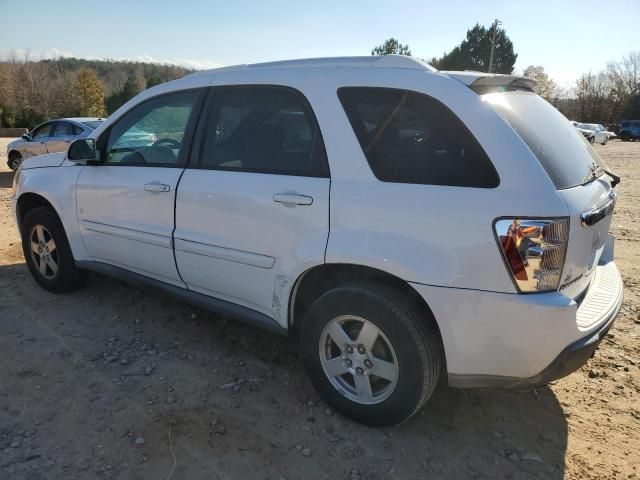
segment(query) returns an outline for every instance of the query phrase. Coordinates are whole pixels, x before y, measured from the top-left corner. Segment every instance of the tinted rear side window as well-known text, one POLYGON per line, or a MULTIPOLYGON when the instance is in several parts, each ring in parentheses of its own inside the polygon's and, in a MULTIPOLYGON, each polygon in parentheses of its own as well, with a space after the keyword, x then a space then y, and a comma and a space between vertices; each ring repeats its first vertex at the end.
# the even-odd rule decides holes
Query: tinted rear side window
POLYGON ((203 152, 200 164, 202 168, 289 175, 329 177, 328 166, 322 138, 314 116, 301 93, 287 87, 273 86, 226 86, 214 88, 213 104, 208 113, 203 152))
POLYGON ((338 90, 339 97, 373 173, 379 180, 387 182, 488 188, 495 188, 499 183, 499 177, 493 165, 476 140, 459 118, 438 100, 423 94, 407 90, 372 87, 345 87, 338 90))
POLYGON ((599 156, 578 130, 555 108, 536 94, 528 92, 508 92, 504 93, 494 93, 483 95, 483 99, 516 131, 534 154, 553 182, 557 189, 564 189, 583 184, 590 178, 593 171, 602 166, 599 156))

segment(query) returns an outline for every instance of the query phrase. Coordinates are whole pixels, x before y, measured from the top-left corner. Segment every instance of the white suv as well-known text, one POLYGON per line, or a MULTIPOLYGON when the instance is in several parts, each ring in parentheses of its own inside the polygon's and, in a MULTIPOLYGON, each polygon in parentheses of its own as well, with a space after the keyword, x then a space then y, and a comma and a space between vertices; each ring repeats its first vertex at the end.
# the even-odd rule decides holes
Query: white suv
POLYGON ((94 270, 161 288, 206 308, 300 339, 303 367, 322 398, 341 413, 368 425, 389 425, 405 420, 422 407, 443 375, 451 386, 531 388, 571 373, 588 359, 613 322, 622 302, 622 281, 613 259, 613 240, 609 232, 618 178, 604 171, 596 152, 561 114, 531 91, 531 82, 517 77, 467 72, 441 72, 408 57, 389 56, 289 61, 224 68, 198 73, 146 90, 117 111, 87 139, 74 141, 68 152, 27 159, 15 178, 14 208, 28 266, 42 288, 59 292, 78 286, 82 270, 94 270), (153 133, 155 143, 133 145, 125 139, 132 130, 153 133))

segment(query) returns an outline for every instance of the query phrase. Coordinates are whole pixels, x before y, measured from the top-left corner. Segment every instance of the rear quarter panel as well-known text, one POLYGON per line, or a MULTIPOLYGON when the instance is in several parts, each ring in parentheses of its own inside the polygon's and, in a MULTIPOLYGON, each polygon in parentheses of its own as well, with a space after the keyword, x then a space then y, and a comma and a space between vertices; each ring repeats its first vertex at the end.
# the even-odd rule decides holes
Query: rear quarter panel
POLYGON ((526 145, 515 132, 468 87, 441 74, 416 71, 398 71, 364 72, 352 70, 339 73, 310 95, 325 139, 331 170, 331 228, 326 257, 327 263, 356 263, 383 270, 408 281, 430 285, 504 292, 516 291, 503 263, 493 232, 493 220, 503 216, 566 216, 567 209, 547 175, 526 145), (500 176, 500 185, 493 189, 387 183, 377 180, 371 170, 337 96, 337 88, 347 86, 378 86, 409 89, 427 94, 443 102, 464 122, 486 151, 500 176))

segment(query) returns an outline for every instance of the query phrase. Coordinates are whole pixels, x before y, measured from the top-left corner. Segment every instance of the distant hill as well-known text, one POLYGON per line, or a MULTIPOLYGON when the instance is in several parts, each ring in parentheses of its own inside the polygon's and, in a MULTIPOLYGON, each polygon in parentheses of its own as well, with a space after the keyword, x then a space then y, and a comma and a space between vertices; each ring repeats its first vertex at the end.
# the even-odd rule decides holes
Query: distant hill
POLYGON ((0 127, 22 127, 31 128, 45 120, 66 116, 100 116, 111 113, 128 100, 143 90, 152 86, 180 78, 195 71, 181 66, 128 61, 94 60, 74 58, 60 58, 35 61, 22 61, 16 60, 0 61, 0 127))
POLYGON ((48 64, 63 72, 74 72, 86 68, 94 70, 104 87, 105 96, 108 97, 122 88, 129 77, 136 77, 143 89, 162 83, 180 78, 194 71, 186 68, 174 65, 148 63, 127 61, 95 60, 72 58, 46 59, 38 63, 48 64))

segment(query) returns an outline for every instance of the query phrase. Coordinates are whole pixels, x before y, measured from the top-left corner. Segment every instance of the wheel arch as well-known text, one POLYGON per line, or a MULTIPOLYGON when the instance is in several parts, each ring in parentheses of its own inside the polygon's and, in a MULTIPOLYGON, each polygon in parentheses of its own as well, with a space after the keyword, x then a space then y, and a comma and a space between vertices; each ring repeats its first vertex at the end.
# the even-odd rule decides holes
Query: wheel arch
POLYGON ((324 293, 342 284, 358 281, 367 281, 379 283, 392 288, 405 296, 423 312, 425 320, 433 322, 439 334, 441 345, 443 342, 441 330, 433 312, 423 297, 406 281, 387 272, 367 266, 355 264, 321 264, 308 269, 297 278, 291 290, 289 303, 288 318, 288 327, 292 335, 297 336, 305 313, 314 301, 324 293))
POLYGON ((42 195, 32 192, 25 192, 18 197, 16 204, 16 215, 19 227, 21 228, 24 219, 28 212, 39 207, 44 207, 49 209, 61 220, 60 216, 56 209, 51 202, 42 195))

